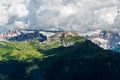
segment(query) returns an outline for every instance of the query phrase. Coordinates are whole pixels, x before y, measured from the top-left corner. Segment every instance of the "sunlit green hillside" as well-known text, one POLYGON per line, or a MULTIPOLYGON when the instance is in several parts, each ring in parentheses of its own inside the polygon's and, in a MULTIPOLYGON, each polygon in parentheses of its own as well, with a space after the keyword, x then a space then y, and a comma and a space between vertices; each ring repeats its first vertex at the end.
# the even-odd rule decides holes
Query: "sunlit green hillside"
POLYGON ((42 58, 43 54, 37 51, 37 48, 34 48, 34 45, 31 45, 32 41, 30 42, 25 42, 27 43, 23 42, 14 42, 6 41, 8 42, 5 41, 3 42, 1 42, 0 51, 0 60, 12 60, 27 61, 31 61, 36 58, 42 58))

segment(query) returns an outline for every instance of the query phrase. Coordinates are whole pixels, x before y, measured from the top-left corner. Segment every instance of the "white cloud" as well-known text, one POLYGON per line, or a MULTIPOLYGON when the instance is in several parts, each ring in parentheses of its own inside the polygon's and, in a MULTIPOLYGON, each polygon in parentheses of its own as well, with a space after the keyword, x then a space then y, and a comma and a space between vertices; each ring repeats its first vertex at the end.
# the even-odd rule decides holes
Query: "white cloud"
POLYGON ((8 19, 9 19, 7 12, 5 9, 6 8, 0 5, 0 26, 4 25, 8 23, 8 19))
POLYGON ((114 21, 117 15, 118 6, 120 2, 116 0, 112 1, 113 0, 105 0, 107 1, 101 0, 69 0, 53 0, 46 2, 48 0, 44 0, 43 2, 42 0, 42 4, 39 9, 39 13, 35 16, 38 16, 36 20, 37 21, 40 28, 44 28, 49 29, 51 26, 55 28, 61 28, 65 30, 83 31, 89 30, 102 29, 106 29, 113 24, 114 24, 114 21))
POLYGON ((18 28, 23 29, 28 26, 28 25, 21 21, 15 21, 14 24, 14 26, 18 28))
POLYGON ((27 9, 26 8, 25 4, 19 3, 13 3, 10 7, 8 11, 8 12, 10 16, 17 16, 19 18, 28 16, 28 12, 29 13, 27 9))
POLYGON ((97 12, 97 13, 101 13, 100 16, 100 18, 104 19, 103 20, 108 22, 108 24, 114 24, 114 21, 117 15, 118 15, 117 10, 118 12, 116 5, 115 7, 111 7, 106 9, 106 8, 103 9, 97 12))
MULTIPOLYGON (((17 27, 18 26, 14 26, 15 21, 18 20, 19 20, 24 23, 25 22, 28 15, 29 15, 29 11, 28 11, 27 7, 29 4, 30 0, 0 0, 0 27, 1 25, 0 31, 4 30, 3 31, 13 28, 12 29, 17 27)), ((20 25, 19 27, 21 27, 20 25)))
POLYGON ((76 31, 85 32, 89 30, 104 29, 112 29, 119 25, 120 25, 120 23, 116 21, 118 20, 117 18, 118 14, 117 13, 120 8, 119 3, 120 5, 120 1, 118 0, 0 0, 0 5, 5 8, 2 9, 1 7, 0 10, 1 12, 5 12, 4 17, 2 13, 0 13, 0 17, 1 15, 3 18, 3 20, 0 20, 0 24, 1 26, 6 24, 6 26, 11 25, 9 26, 17 27, 22 26, 23 29, 25 27, 21 25, 23 23, 25 24, 28 24, 28 28, 32 29, 37 29, 41 28, 46 29, 52 29, 56 30, 57 29, 72 30, 76 31), (16 23, 16 21, 20 21, 21 22, 16 25, 20 24, 20 25, 18 26, 14 26, 16 23), (14 16, 14 20, 13 18, 14 16))

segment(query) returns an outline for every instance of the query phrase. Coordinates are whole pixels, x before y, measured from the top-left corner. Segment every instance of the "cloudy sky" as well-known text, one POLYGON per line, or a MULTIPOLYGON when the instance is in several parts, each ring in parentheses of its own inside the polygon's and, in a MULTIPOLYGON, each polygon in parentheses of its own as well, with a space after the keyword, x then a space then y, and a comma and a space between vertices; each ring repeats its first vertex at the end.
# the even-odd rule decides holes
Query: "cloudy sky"
POLYGON ((120 0, 0 0, 0 32, 2 32, 6 31, 10 29, 35 29, 54 30, 59 30, 74 31, 85 32, 90 31, 94 31, 98 29, 106 30, 107 29, 116 30, 116 29, 120 30, 120 0))

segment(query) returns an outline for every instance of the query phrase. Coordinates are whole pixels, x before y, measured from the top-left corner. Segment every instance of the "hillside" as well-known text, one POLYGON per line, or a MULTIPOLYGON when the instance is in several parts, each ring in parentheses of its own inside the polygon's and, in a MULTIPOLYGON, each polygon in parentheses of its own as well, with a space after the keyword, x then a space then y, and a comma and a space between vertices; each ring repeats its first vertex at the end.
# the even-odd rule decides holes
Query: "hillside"
POLYGON ((23 42, 16 42, 4 41, 0 42, 0 80, 120 80, 120 76, 119 78, 120 72, 120 55, 119 53, 108 50, 105 50, 101 48, 95 44, 88 40, 80 36, 68 36, 61 39, 57 39, 50 42, 44 42, 44 43, 36 41, 30 41, 25 43, 23 42), (71 43, 71 42, 75 43, 73 45, 65 46, 62 44, 67 43, 71 43))
POLYGON ((24 61, 28 62, 33 60, 31 59, 37 58, 41 58, 42 54, 43 53, 38 52, 37 49, 35 49, 32 45, 31 46, 32 42, 33 41, 25 43, 23 42, 18 42, 20 43, 16 42, 3 41, 1 42, 0 43, 0 61, 16 60, 20 61, 24 61))
POLYGON ((60 47, 56 49, 52 49, 50 53, 55 52, 58 54, 54 56, 47 59, 43 62, 44 66, 43 66, 45 73, 45 80, 78 80, 118 80, 120 79, 119 74, 120 76, 120 54, 118 53, 113 52, 108 50, 104 50, 101 48, 97 46, 91 42, 90 41, 86 41, 86 42, 81 43, 76 46, 69 47, 65 48, 66 47, 60 47))

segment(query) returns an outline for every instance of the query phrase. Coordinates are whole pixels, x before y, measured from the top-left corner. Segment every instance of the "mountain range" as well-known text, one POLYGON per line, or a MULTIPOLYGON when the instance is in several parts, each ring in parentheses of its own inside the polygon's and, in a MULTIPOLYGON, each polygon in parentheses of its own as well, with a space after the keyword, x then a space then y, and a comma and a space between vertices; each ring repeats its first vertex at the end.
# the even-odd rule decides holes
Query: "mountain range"
POLYGON ((0 39, 3 40, 9 40, 13 41, 22 42, 33 40, 38 40, 42 42, 43 41, 47 40, 47 37, 44 35, 40 33, 38 32, 40 31, 34 31, 36 32, 32 31, 31 32, 29 31, 30 32, 19 30, 14 30, 16 31, 12 30, 9 30, 9 31, 0 35, 0 39))
MULTIPOLYGON (((0 40, 8 40, 20 42, 24 42, 34 40, 39 40, 40 42, 51 41, 55 40, 56 39, 60 39, 65 36, 65 37, 69 35, 74 36, 80 36, 75 32, 59 32, 54 35, 54 33, 50 33, 49 31, 49 33, 45 32, 33 31, 29 31, 17 30, 13 31, 15 30, 9 30, 9 31, 3 34, 0 34, 0 40)), ((96 31, 91 33, 91 34, 84 36, 85 37, 89 40, 93 41, 92 42, 105 49, 109 49, 115 51, 120 52, 120 33, 116 31, 99 30, 98 30, 96 31)), ((68 45, 72 44, 71 45, 74 43, 70 43, 68 45)), ((67 44, 66 45, 67 47, 67 44)))
POLYGON ((86 36, 86 38, 90 40, 101 47, 105 49, 109 49, 120 52, 120 33, 116 31, 110 31, 102 30, 104 31, 98 30, 100 31, 97 31, 92 34, 86 36))
POLYGON ((78 36, 78 34, 69 32, 61 32, 63 33, 58 33, 52 36, 49 41, 41 42, 39 40, 35 40, 24 42, 4 41, 0 41, 0 80, 120 80, 120 53, 109 50, 105 50, 92 42, 81 36, 78 36))

